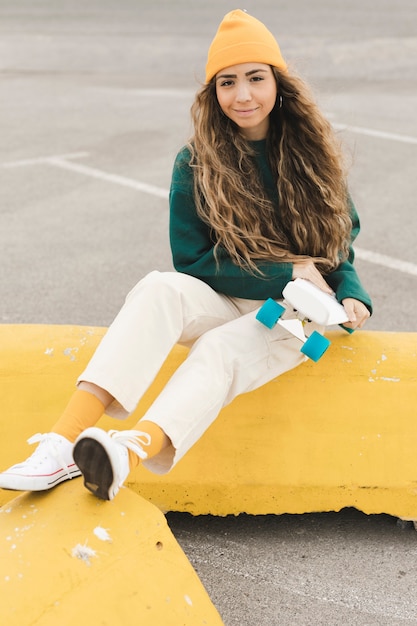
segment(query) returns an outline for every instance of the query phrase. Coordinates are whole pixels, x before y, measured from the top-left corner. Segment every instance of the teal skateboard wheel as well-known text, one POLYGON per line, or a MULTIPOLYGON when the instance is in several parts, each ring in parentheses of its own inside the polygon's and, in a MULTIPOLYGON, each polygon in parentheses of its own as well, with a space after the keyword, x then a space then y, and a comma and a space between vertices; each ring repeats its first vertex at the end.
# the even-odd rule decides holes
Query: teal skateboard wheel
POLYGON ((284 307, 271 298, 268 298, 259 310, 256 316, 256 319, 268 328, 271 329, 275 326, 282 315, 285 311, 284 307))
POLYGON ((325 337, 316 331, 314 331, 308 338, 302 347, 301 352, 307 356, 307 357, 316 362, 322 357, 324 353, 328 348, 330 344, 330 340, 325 337))

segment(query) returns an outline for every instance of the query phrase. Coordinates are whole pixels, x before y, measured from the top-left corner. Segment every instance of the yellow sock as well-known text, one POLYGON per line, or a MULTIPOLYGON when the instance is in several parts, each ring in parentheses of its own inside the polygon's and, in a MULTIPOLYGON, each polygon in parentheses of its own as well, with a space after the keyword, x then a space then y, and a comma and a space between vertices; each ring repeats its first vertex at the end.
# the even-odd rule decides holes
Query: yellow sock
MULTIPOLYGON (((144 451, 146 452, 149 458, 155 456, 163 449, 170 444, 170 440, 162 429, 156 423, 146 420, 140 420, 132 429, 135 430, 146 433, 150 436, 150 444, 147 446, 143 446, 144 451)), ((139 464, 139 458, 134 452, 129 449, 129 458, 130 468, 132 469, 139 464)))
POLYGON ((95 425, 103 414, 105 407, 96 396, 88 391, 77 389, 72 396, 62 415, 50 431, 66 437, 69 441, 74 442, 80 433, 87 428, 95 425))

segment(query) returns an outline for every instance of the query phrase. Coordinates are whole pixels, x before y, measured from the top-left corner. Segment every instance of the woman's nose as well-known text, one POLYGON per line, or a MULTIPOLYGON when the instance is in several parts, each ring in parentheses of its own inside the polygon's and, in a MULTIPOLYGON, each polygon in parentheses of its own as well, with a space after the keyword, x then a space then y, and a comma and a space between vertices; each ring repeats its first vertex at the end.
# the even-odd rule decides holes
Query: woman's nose
POLYGON ((238 101, 243 102, 251 100, 251 94, 249 86, 245 83, 241 83, 238 85, 237 92, 237 99, 238 101))

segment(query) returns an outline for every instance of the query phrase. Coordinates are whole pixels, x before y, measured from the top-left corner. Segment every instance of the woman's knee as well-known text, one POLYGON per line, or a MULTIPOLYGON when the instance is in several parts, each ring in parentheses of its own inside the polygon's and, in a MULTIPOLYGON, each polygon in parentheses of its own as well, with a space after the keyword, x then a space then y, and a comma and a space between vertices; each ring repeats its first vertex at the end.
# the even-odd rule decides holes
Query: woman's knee
POLYGON ((142 296, 147 293, 150 298, 153 293, 161 295, 162 296, 165 289, 176 290, 175 283, 176 283, 175 276, 175 272, 162 272, 154 270, 138 281, 126 296, 126 301, 128 301, 140 294, 142 296))
POLYGON ((230 315, 228 309, 233 308, 221 295, 213 291, 211 287, 201 280, 192 276, 178 272, 168 272, 152 271, 136 284, 126 297, 126 302, 130 304, 134 300, 143 301, 149 299, 168 307, 174 306, 174 311, 178 306, 188 317, 220 317, 226 321, 230 315))

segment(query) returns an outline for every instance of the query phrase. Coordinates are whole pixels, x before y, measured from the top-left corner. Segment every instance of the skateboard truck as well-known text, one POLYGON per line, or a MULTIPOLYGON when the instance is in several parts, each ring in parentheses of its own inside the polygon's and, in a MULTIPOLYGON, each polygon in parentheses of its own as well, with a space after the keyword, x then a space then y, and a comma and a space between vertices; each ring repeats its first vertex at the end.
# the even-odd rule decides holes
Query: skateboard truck
POLYGON ((298 278, 287 284, 283 291, 284 300, 297 312, 296 318, 287 320, 281 318, 286 308, 271 298, 265 302, 256 315, 256 319, 268 328, 272 329, 278 323, 303 343, 300 351, 313 361, 317 362, 328 348, 331 342, 317 330, 307 337, 304 332, 304 326, 309 320, 323 326, 342 324, 348 321, 344 307, 337 301, 335 297, 324 292, 308 280, 298 278))

